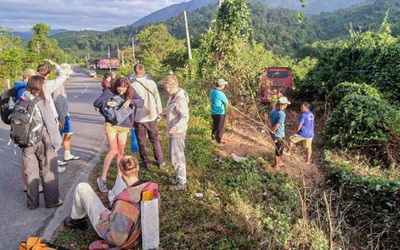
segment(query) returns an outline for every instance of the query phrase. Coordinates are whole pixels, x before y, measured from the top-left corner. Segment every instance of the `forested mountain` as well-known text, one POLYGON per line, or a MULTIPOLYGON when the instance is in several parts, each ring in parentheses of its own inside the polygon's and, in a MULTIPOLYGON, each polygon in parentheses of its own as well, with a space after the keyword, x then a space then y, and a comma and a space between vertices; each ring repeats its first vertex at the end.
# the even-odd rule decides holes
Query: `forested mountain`
MULTIPOLYGON (((306 0, 306 8, 302 8, 300 1, 296 0, 250 0, 250 2, 258 2, 274 7, 280 7, 294 10, 299 11, 310 14, 317 14, 321 12, 329 12, 348 7, 358 3, 365 2, 366 0, 306 0)), ((192 12, 200 8, 207 6, 211 4, 217 4, 219 0, 190 0, 192 1, 184 2, 177 4, 171 5, 152 13, 149 15, 142 18, 133 24, 136 25, 141 25, 147 23, 166 22, 169 18, 178 16, 185 10, 188 12, 192 12)))
POLYGON ((359 31, 364 32, 370 30, 374 31, 378 29, 385 16, 386 12, 388 13, 388 21, 392 26, 392 31, 395 37, 400 34, 400 1, 396 0, 372 0, 348 8, 335 11, 331 13, 323 13, 312 17, 324 30, 329 40, 336 37, 345 36, 349 34, 350 23, 351 23, 355 31, 359 31))
MULTIPOLYGON (((400 6, 398 0, 369 0, 346 9, 338 10, 333 13, 324 12, 318 15, 309 15, 305 14, 303 22, 299 24, 296 11, 280 8, 271 7, 263 3, 253 2, 249 4, 253 26, 253 37, 258 43, 263 43, 266 48, 280 54, 291 54, 301 46, 320 40, 332 39, 338 37, 349 36, 350 22, 356 31, 375 30, 379 28, 388 10, 388 22, 392 24, 392 29, 394 36, 399 35, 400 25, 398 21, 400 16, 400 6)), ((132 37, 151 24, 138 25, 129 25, 104 32, 83 31, 79 32, 70 32, 53 36, 58 40, 61 47, 68 48, 73 51, 95 51, 105 54, 109 45, 114 52, 119 44, 120 49, 131 45, 131 37, 132 37)), ((197 46, 201 35, 205 32, 216 15, 216 4, 211 4, 188 14, 188 20, 192 45, 197 46)), ((185 38, 185 29, 183 15, 181 14, 177 17, 171 18, 165 22, 169 30, 174 37, 181 39, 185 38)), ((305 1, 310 5, 314 1, 305 1)))

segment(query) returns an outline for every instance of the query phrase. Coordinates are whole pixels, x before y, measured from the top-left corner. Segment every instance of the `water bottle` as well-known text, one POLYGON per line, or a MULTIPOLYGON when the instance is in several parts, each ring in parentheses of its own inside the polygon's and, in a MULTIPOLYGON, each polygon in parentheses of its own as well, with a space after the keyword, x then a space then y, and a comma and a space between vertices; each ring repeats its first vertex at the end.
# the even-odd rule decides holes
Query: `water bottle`
POLYGON ((9 109, 13 109, 15 105, 15 102, 13 98, 11 97, 10 96, 8 103, 8 105, 9 109))

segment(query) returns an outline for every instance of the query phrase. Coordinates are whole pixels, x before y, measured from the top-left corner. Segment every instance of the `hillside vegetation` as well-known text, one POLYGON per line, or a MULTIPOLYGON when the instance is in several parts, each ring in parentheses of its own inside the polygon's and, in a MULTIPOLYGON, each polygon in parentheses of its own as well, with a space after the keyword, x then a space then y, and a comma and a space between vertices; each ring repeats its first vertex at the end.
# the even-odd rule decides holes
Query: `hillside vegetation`
MULTIPOLYGON (((141 178, 157 181, 160 185, 163 198, 160 228, 161 248, 168 249, 391 249, 398 249, 400 218, 399 196, 400 184, 399 158, 400 118, 398 96, 400 72, 397 63, 400 56, 400 41, 391 34, 390 24, 384 19, 377 32, 370 31, 363 33, 352 31, 348 39, 334 42, 319 42, 312 44, 311 49, 316 58, 306 58, 299 60, 275 55, 261 44, 254 42, 250 9, 245 0, 226 0, 218 12, 215 20, 202 38, 190 61, 179 57, 180 63, 173 59, 183 51, 179 49, 169 52, 159 45, 163 36, 170 47, 180 48, 182 42, 169 36, 167 27, 161 24, 149 27, 138 35, 138 47, 145 49, 146 56, 139 60, 161 81, 175 61, 174 72, 190 96, 190 119, 186 150, 188 167, 189 189, 180 193, 167 190, 168 179, 174 174, 171 166, 161 170, 153 169, 141 172, 141 178), (274 154, 273 144, 268 145, 269 136, 259 131, 268 129, 263 123, 267 118, 267 111, 262 111, 255 98, 261 73, 266 66, 288 66, 293 68, 296 78, 294 90, 289 98, 294 102, 288 112, 288 123, 296 124, 298 104, 302 101, 312 102, 313 111, 318 119, 316 125, 318 135, 313 146, 316 154, 313 160, 316 164, 305 164, 301 160, 284 157, 286 174, 272 170, 274 154), (228 149, 212 143, 209 138, 210 128, 208 93, 216 79, 221 77, 229 81, 227 92, 232 104, 228 117, 228 133, 238 144, 231 143, 231 148, 240 148, 252 141, 253 152, 248 152, 244 161, 236 162, 220 152, 228 149), (314 182, 318 174, 324 175, 325 180, 314 182), (160 55, 156 68, 152 68, 156 55, 160 55), (196 193, 202 193, 205 197, 196 199, 196 193), (264 149, 264 154, 256 154, 264 149)), ((85 249, 90 242, 98 238, 92 231, 78 232, 61 228, 56 243, 68 246, 73 243, 76 249, 85 249)), ((166 152, 167 141, 163 134, 162 141, 166 152)), ((165 125, 162 121, 161 132, 165 125)))

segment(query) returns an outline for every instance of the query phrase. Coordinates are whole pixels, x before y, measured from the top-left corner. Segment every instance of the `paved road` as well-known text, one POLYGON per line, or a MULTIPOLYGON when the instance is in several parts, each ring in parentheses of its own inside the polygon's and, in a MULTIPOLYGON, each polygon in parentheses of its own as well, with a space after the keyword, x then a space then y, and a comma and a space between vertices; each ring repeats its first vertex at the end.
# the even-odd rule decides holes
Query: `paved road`
MULTIPOLYGON (((72 120, 74 131, 74 135, 72 139, 72 153, 81 156, 81 160, 69 162, 67 166, 67 171, 60 175, 60 190, 61 198, 64 199, 64 205, 58 208, 46 209, 44 202, 43 195, 41 195, 40 205, 37 209, 32 211, 27 208, 26 203, 26 195, 23 191, 22 179, 20 172, 22 158, 19 147, 15 149, 17 155, 14 155, 14 148, 13 144, 7 145, 9 138, 9 126, 0 121, 0 207, 1 211, 0 222, 0 249, 5 249, 9 250, 18 249, 18 243, 30 236, 42 236, 49 240, 61 222, 70 212, 72 204, 72 195, 75 185, 81 181, 85 181, 93 166, 95 165, 106 145, 104 130, 103 119, 99 113, 93 109, 92 103, 101 93, 101 83, 89 77, 82 73, 75 73, 66 83, 68 96, 70 116, 72 120)), ((63 151, 61 150, 58 155, 63 156, 63 151)), ((76 67, 75 72, 80 71, 76 67)))

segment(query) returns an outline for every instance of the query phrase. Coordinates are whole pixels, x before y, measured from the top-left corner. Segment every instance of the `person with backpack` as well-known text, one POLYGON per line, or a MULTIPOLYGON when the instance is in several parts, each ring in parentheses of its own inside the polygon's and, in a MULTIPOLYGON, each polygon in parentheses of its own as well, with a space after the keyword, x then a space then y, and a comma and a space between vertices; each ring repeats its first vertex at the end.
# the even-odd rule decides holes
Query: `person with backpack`
POLYGON ((57 164, 57 152, 61 147, 61 137, 50 105, 50 101, 45 97, 45 79, 41 76, 33 76, 29 78, 26 90, 17 103, 12 114, 11 132, 10 133, 15 142, 22 148, 23 163, 27 177, 28 190, 27 191, 27 205, 29 209, 33 210, 37 208, 39 204, 39 178, 42 182, 45 203, 47 208, 53 208, 62 205, 63 201, 59 197, 58 165, 57 164), (22 114, 29 115, 29 122, 23 123, 16 121, 17 117, 21 118, 22 114), (25 107, 30 112, 17 112, 25 107), (27 126, 25 129, 16 126, 27 126))
POLYGON ((154 158, 156 159, 158 168, 165 166, 163 154, 159 138, 158 121, 162 112, 162 104, 156 83, 152 80, 147 78, 144 66, 141 64, 136 64, 134 67, 134 71, 136 76, 135 81, 131 84, 134 89, 144 101, 144 106, 136 110, 134 127, 139 146, 139 154, 145 168, 149 168, 151 164, 148 155, 146 134, 147 134, 154 150, 154 158))
POLYGON ((148 190, 152 190, 153 196, 153 200, 159 198, 158 189, 158 184, 147 181, 139 180, 139 167, 138 160, 132 156, 123 156, 118 164, 120 177, 117 177, 115 186, 124 187, 115 198, 110 209, 107 209, 93 189, 88 183, 79 183, 75 189, 72 208, 70 216, 64 219, 64 224, 67 228, 71 228, 83 230, 87 230, 87 223, 86 216, 88 216, 92 225, 99 237, 103 239, 111 246, 120 247, 117 249, 132 249, 140 242, 141 230, 141 207, 142 193, 148 190))
MULTIPOLYGON (((23 73, 21 82, 16 82, 14 83, 14 87, 16 94, 14 101, 15 103, 19 100, 22 95, 26 90, 27 83, 30 77, 38 74, 37 73, 35 70, 31 69, 26 69, 23 73)), ((23 181, 23 188, 24 192, 27 192, 28 185, 27 184, 27 177, 24 170, 24 166, 22 163, 21 172, 21 173, 23 181)), ((39 187, 39 192, 42 192, 43 189, 41 185, 39 187)))
MULTIPOLYGON (((109 150, 106 156, 103 164, 103 168, 101 176, 97 178, 98 187, 101 192, 108 192, 106 184, 106 180, 109 167, 114 157, 117 155, 117 165, 124 154, 125 149, 129 132, 130 132, 134 122, 134 114, 133 109, 143 107, 143 100, 133 89, 128 79, 123 77, 117 79, 111 89, 106 87, 105 91, 93 102, 94 107, 99 109, 101 114, 105 117, 105 128, 106 134, 109 144, 109 150), (123 113, 119 120, 115 120, 109 117, 108 112, 118 112, 118 110, 125 112, 129 112, 125 117, 123 113)), ((117 119, 118 113, 115 114, 115 119, 117 119)))

